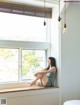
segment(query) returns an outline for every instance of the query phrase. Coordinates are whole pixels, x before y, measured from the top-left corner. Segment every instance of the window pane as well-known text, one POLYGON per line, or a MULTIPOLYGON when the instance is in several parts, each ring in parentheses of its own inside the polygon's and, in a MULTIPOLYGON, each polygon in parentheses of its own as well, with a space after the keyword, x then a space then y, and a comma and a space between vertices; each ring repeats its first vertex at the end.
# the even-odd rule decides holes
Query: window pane
POLYGON ((45 67, 46 65, 45 60, 46 62, 45 55, 45 51, 43 50, 22 50, 22 80, 27 79, 32 80, 30 79, 34 79, 34 73, 38 72, 39 71, 45 67))
POLYGON ((5 82, 14 81, 18 81, 18 50, 16 49, 8 49, 0 48, 0 82, 5 82))
POLYGON ((46 40, 46 26, 43 25, 44 19, 45 18, 36 17, 21 15, 6 13, 4 13, 0 12, 0 40, 12 40, 27 41, 36 41, 45 42, 46 40))

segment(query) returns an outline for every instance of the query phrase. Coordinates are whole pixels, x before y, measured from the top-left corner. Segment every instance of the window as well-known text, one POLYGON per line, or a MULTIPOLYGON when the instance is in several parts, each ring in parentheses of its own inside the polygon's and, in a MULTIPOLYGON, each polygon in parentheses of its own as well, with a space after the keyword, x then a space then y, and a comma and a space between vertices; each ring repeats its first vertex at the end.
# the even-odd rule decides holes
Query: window
POLYGON ((15 14, 6 13, 0 12, 0 83, 16 82, 27 81, 34 79, 34 78, 33 74, 42 69, 46 66, 46 60, 47 56, 50 56, 50 31, 49 27, 50 23, 50 19, 46 19, 46 26, 43 25, 44 19, 45 18, 37 17, 27 16, 15 14))
POLYGON ((44 19, 45 18, 35 17, 29 16, 19 15, 7 13, 4 13, 0 12, 0 39, 3 40, 10 40, 25 41, 32 41, 45 42, 47 41, 46 26, 43 25, 44 19))
POLYGON ((34 79, 34 73, 35 73, 41 70, 42 69, 44 69, 42 68, 46 66, 46 64, 45 60, 46 62, 45 51, 43 50, 22 50, 22 80, 27 79, 31 80, 34 79))
POLYGON ((44 50, 26 50, 16 49, 12 49, 0 48, 0 82, 11 82, 20 81, 20 78, 21 78, 21 81, 26 80, 30 80, 34 79, 34 73, 38 72, 40 70, 44 67, 46 66, 46 57, 45 59, 46 55, 45 56, 46 51, 44 50), (19 58, 19 54, 21 57, 20 53, 21 55, 20 51, 21 53, 22 51, 22 56, 23 57, 19 58), (18 63, 22 62, 21 65, 23 66, 19 66, 20 64, 18 63), (22 74, 19 75, 19 73, 20 73, 22 74), (19 71, 21 70, 22 72, 19 71), (20 77, 18 76, 22 76, 20 77), (21 60, 23 61, 20 61, 21 60))
POLYGON ((5 82, 14 81, 18 81, 18 50, 16 49, 8 49, 0 48, 0 82, 5 82))

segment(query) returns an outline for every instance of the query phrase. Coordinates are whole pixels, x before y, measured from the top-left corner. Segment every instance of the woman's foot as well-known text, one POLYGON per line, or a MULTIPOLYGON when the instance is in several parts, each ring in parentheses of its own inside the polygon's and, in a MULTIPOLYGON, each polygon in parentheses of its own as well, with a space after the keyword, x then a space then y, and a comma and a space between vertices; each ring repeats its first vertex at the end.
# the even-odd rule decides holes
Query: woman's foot
POLYGON ((35 80, 31 82, 31 86, 34 85, 36 85, 36 81, 35 80))
POLYGON ((33 81, 32 82, 27 85, 30 86, 36 85, 36 81, 35 80, 33 81))

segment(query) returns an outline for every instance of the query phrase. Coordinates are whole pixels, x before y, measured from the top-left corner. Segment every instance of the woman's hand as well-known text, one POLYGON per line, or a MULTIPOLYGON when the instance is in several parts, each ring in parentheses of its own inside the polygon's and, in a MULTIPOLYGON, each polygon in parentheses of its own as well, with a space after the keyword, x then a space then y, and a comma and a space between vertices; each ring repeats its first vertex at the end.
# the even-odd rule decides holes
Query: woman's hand
POLYGON ((40 72, 38 72, 34 74, 34 75, 36 78, 39 73, 40 72))

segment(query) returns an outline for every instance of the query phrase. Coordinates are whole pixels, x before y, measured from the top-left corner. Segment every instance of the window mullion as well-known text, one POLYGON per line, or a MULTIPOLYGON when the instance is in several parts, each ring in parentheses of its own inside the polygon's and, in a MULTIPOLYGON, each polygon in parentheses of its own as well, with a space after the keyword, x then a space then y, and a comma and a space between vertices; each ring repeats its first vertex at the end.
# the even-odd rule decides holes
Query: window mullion
POLYGON ((21 76, 22 72, 22 50, 23 49, 19 48, 19 63, 18 76, 18 81, 21 82, 22 81, 21 77, 22 79, 22 74, 21 76))

